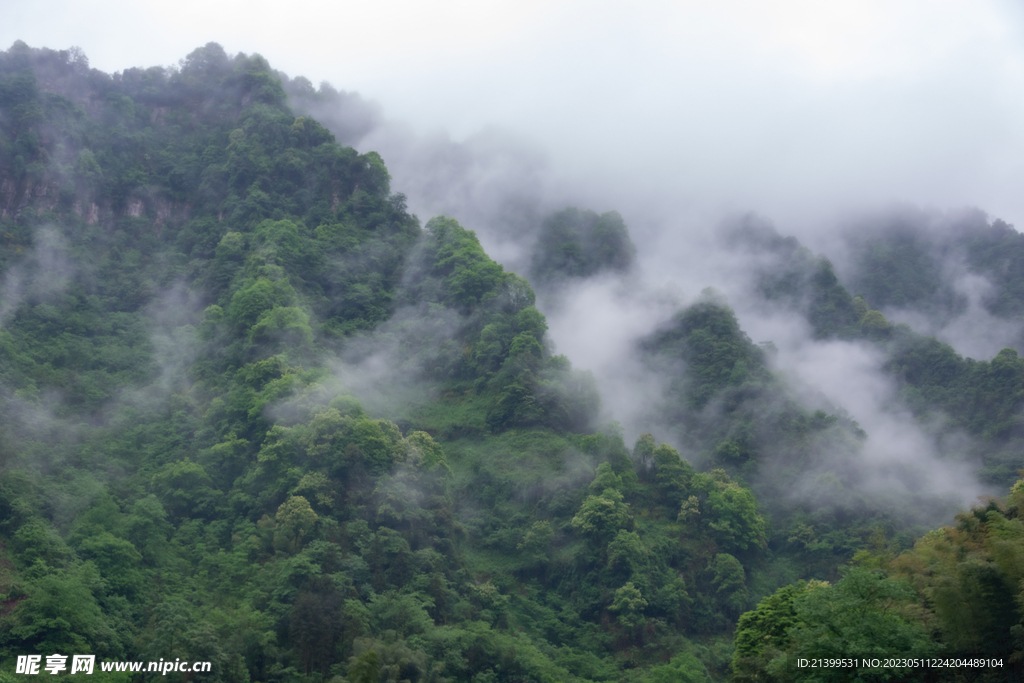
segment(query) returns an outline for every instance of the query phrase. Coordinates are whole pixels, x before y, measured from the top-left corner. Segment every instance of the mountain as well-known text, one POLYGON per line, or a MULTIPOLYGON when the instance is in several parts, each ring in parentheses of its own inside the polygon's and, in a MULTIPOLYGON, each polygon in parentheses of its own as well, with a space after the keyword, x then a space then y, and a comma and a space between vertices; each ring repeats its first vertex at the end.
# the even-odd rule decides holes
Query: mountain
MULTIPOLYGON (((475 233, 452 218, 412 216, 379 154, 338 144, 361 136, 379 114, 357 98, 276 73, 259 55, 229 55, 212 43, 191 53, 175 68, 130 69, 112 76, 90 68, 82 52, 35 49, 18 42, 0 56, 0 631, 3 656, 95 653, 100 660, 210 661, 210 681, 703 681, 772 669, 775 653, 806 653, 810 636, 788 631, 771 652, 753 644, 777 603, 808 629, 839 622, 813 605, 832 592, 874 615, 880 594, 850 589, 874 580, 901 606, 890 624, 913 653, 965 652, 979 642, 996 642, 991 656, 1019 655, 1018 641, 997 639, 1018 629, 1015 496, 961 516, 958 528, 925 533, 922 509, 952 512, 908 463, 893 462, 881 471, 903 488, 872 493, 861 461, 873 438, 841 405, 812 405, 775 366, 773 345, 752 343, 725 298, 710 290, 637 342, 632 352, 667 388, 652 401, 652 421, 666 425, 670 445, 644 433, 629 445, 619 424, 599 425, 601 398, 595 376, 556 353, 531 283, 488 257, 475 233), (964 631, 947 604, 974 593, 986 595, 964 631), (951 564, 961 546, 984 577, 951 564), (961 577, 956 593, 936 575, 961 577)), ((1012 349, 978 362, 869 308, 893 303, 850 294, 828 261, 755 221, 730 232, 731 249, 772 255, 757 275, 757 297, 805 319, 815 335, 876 348, 915 418, 948 441, 963 432, 972 445, 957 456, 965 467, 980 459, 986 480, 1009 491, 1019 459, 1022 363, 1012 349)), ((631 276, 640 250, 619 213, 567 207, 535 225, 529 276, 555 300, 567 283, 631 276)), ((1010 252, 981 246, 979 272, 1005 272, 1010 252)), ((904 642, 877 636, 880 649, 904 642)))

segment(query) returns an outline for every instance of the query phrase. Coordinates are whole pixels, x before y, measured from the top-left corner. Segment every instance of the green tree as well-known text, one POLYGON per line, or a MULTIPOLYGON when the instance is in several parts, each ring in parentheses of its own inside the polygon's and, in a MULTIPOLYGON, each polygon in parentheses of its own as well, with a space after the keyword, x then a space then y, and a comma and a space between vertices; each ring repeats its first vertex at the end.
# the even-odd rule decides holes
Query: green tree
POLYGON ((886 576, 883 571, 851 567, 842 569, 842 578, 834 584, 812 583, 776 594, 776 599, 759 604, 756 617, 743 620, 737 630, 737 648, 733 668, 739 680, 794 680, 847 680, 854 674, 864 680, 902 680, 912 673, 912 668, 873 668, 861 666, 856 671, 844 670, 819 671, 795 666, 798 659, 843 658, 854 652, 862 653, 858 657, 877 657, 924 658, 936 652, 927 630, 914 616, 917 596, 906 583, 886 576))
POLYGON ((100 589, 101 579, 95 568, 87 564, 47 573, 26 585, 26 597, 18 602, 7 640, 13 640, 20 651, 58 653, 93 652, 101 656, 116 656, 123 653, 123 647, 108 624, 96 599, 95 592, 100 589))
POLYGON ((688 462, 682 459, 678 451, 666 444, 661 444, 654 449, 650 456, 654 463, 655 469, 655 479, 660 498, 669 509, 678 510, 689 491, 691 480, 694 474, 694 469, 688 462))
POLYGON ((275 519, 282 543, 292 550, 298 550, 307 536, 311 534, 319 519, 318 515, 313 511, 307 499, 302 496, 291 496, 278 508, 275 519))
POLYGON ((319 671, 323 676, 335 659, 335 649, 341 634, 341 618, 343 603, 342 597, 330 580, 323 578, 314 582, 296 598, 289 619, 289 637, 295 644, 303 671, 307 675, 312 671, 319 671))
POLYGON ((620 529, 613 540, 607 546, 607 566, 618 578, 631 579, 647 570, 650 560, 649 556, 650 552, 641 539, 640 535, 635 532, 620 529))
POLYGON ((443 278, 445 295, 445 302, 457 308, 466 309, 480 303, 490 296, 494 296, 503 276, 503 268, 486 256, 474 232, 463 229, 455 220, 444 217, 437 217, 429 220, 424 229, 429 237, 434 256, 430 269, 431 274, 443 278))
POLYGON ((615 591, 612 603, 609 609, 617 614, 619 620, 623 625, 632 628, 643 622, 643 613, 648 604, 639 590, 632 582, 628 582, 615 591))
POLYGON ((587 497, 571 521, 572 527, 591 540, 603 546, 613 539, 620 530, 629 529, 632 525, 632 518, 630 514, 628 504, 624 503, 622 494, 614 489, 607 489, 599 495, 592 495, 587 497))
POLYGON ((767 524, 765 520, 757 511, 757 502, 753 492, 732 481, 722 470, 716 470, 709 475, 701 473, 693 476, 693 486, 695 490, 705 493, 707 498, 703 505, 703 518, 716 542, 722 549, 737 552, 758 550, 766 546, 767 524))
POLYGON ((85 559, 93 561, 103 577, 108 592, 133 597, 143 589, 144 577, 138 568, 143 558, 136 548, 128 541, 105 531, 82 539, 77 548, 79 555, 85 559))
POLYGON ((704 683, 710 680, 708 670, 692 653, 685 652, 674 656, 668 664, 651 667, 641 679, 642 683, 704 683))
POLYGON ((212 481, 200 464, 187 460, 182 460, 165 465, 151 478, 151 486, 169 512, 178 517, 188 517, 205 516, 212 513, 218 494, 212 487, 212 481))
POLYGON ((626 272, 634 262, 636 249, 629 236, 628 230, 621 216, 615 210, 599 215, 592 211, 570 207, 549 215, 542 223, 532 257, 530 277, 537 282, 548 283, 565 277, 589 277, 605 270, 626 272))
POLYGON ((356 657, 351 658, 348 671, 350 683, 379 683, 380 677, 380 664, 379 657, 374 650, 369 650, 356 657))
POLYGON ((744 569, 740 562, 733 556, 726 553, 718 553, 714 558, 709 566, 712 576, 711 583, 715 591, 716 596, 724 611, 734 618, 738 616, 746 609, 748 601, 748 593, 746 585, 746 577, 744 569))

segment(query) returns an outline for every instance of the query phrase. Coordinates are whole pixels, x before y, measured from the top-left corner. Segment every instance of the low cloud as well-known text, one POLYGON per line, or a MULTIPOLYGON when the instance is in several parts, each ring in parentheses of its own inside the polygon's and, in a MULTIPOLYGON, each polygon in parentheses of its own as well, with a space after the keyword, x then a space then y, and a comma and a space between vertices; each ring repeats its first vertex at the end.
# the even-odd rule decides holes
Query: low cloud
POLYGON ((22 304, 46 303, 55 295, 63 291, 78 269, 69 256, 68 243, 54 226, 45 226, 34 231, 31 249, 4 272, 0 284, 0 326, 4 325, 22 304))

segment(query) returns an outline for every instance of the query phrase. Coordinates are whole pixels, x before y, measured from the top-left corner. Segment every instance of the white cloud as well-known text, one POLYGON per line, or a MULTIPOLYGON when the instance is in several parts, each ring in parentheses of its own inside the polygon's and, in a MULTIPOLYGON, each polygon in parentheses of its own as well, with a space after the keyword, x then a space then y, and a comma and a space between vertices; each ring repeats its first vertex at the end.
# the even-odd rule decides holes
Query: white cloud
MULTIPOLYGON (((619 0, 532 0, 274 4, 260 0, 74 3, 69 0, 39 0, 9 8, 0 29, 0 47, 21 39, 35 46, 82 47, 95 67, 106 70, 175 63, 196 47, 214 40, 231 52, 261 52, 276 68, 380 101, 387 117, 408 123, 405 133, 396 126, 367 139, 388 152, 397 191, 409 191, 412 210, 444 210, 480 232, 486 246, 506 249, 508 260, 525 262, 526 255, 495 236, 515 227, 494 214, 494 206, 508 198, 545 205, 558 201, 622 213, 638 242, 645 291, 659 291, 665 280, 690 297, 709 284, 726 291, 754 341, 774 339, 790 372, 846 405, 872 435, 867 454, 885 461, 897 452, 919 451, 926 466, 939 461, 933 443, 906 415, 887 412, 893 389, 877 371, 878 360, 841 345, 808 343, 806 330, 791 318, 744 309, 746 258, 712 251, 706 232, 725 212, 753 210, 772 218, 784 234, 797 233, 807 242, 845 210, 896 200, 944 208, 973 205, 1024 228, 1024 43, 1020 7, 1006 0, 875 0, 820 2, 809 0, 741 0, 626 3, 619 0), (434 160, 460 162, 430 175, 434 160)), ((665 317, 662 303, 621 296, 616 282, 581 288, 563 311, 550 317, 552 337, 578 367, 594 369, 614 410, 627 412, 647 380, 637 369, 617 364, 635 339, 665 317)), ((935 476, 940 491, 958 481, 935 476)), ((371 381, 380 369, 366 363, 371 381)))

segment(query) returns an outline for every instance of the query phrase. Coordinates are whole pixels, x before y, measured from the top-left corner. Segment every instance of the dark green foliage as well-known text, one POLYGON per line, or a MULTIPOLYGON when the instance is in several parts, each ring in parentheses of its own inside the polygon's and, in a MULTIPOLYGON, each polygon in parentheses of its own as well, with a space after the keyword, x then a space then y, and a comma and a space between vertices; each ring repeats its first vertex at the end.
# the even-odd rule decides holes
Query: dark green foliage
POLYGON ((634 262, 636 250, 620 215, 614 211, 599 215, 592 211, 571 207, 555 213, 544 220, 533 253, 530 274, 531 279, 543 285, 565 278, 589 277, 604 271, 628 272, 634 262))
POLYGON ((85 564, 70 570, 55 570, 32 578, 26 595, 19 601, 15 618, 6 622, 2 637, 6 644, 17 643, 17 649, 33 652, 64 652, 95 651, 98 656, 117 656, 123 653, 125 643, 119 642, 95 596, 102 579, 94 566, 85 564))
POLYGON ((653 667, 647 671, 645 676, 637 680, 652 683, 700 683, 710 680, 707 669, 695 656, 687 652, 676 656, 667 664, 653 667))
POLYGON ((815 335, 821 338, 835 337, 846 338, 857 336, 863 312, 858 311, 855 304, 834 273, 833 265, 825 258, 814 255, 791 237, 783 237, 769 224, 753 216, 746 216, 726 231, 725 238, 730 247, 758 254, 765 265, 756 274, 756 286, 759 294, 769 301, 780 303, 797 310, 805 315, 815 335))
MULTIPOLYGON (((751 479, 770 468, 774 476, 762 481, 762 493, 773 500, 782 500, 782 490, 793 483, 787 476, 795 476, 822 450, 856 450, 861 431, 853 421, 819 411, 812 413, 802 407, 770 371, 765 351, 742 332, 734 314, 714 292, 705 292, 705 299, 678 313, 670 324, 641 342, 640 349, 650 367, 669 375, 670 383, 663 414, 666 421, 677 426, 702 464, 709 463, 751 479)), ((687 480, 693 472, 670 475, 660 469, 657 476, 663 492, 677 509, 684 499, 667 491, 665 477, 687 480)), ((657 460, 655 450, 640 449, 643 460, 657 460)), ((832 504, 843 505, 846 501, 832 500, 832 504)))
POLYGON ((923 338, 902 332, 890 362, 891 371, 906 383, 906 394, 911 407, 924 416, 940 411, 957 426, 984 438, 990 444, 986 451, 1007 447, 1024 437, 1020 420, 1020 409, 1024 402, 1024 392, 1021 383, 1024 379, 1024 362, 1014 349, 1003 349, 990 361, 979 362, 959 356, 949 346, 928 338, 923 338))
MULTIPOLYGON (((103 658, 208 660, 224 681, 477 681, 704 681, 724 676, 732 626, 753 601, 796 578, 796 562, 823 574, 864 546, 876 524, 843 512, 848 501, 829 487, 827 513, 780 509, 784 484, 821 451, 840 459, 858 446, 859 428, 843 416, 800 409, 771 374, 767 353, 745 336, 732 312, 713 295, 682 312, 643 347, 653 365, 673 371, 668 417, 684 429, 679 451, 644 434, 630 450, 615 424, 595 432, 598 398, 593 377, 553 354, 531 284, 488 258, 475 234, 448 217, 432 218, 421 231, 377 154, 340 146, 313 117, 293 113, 286 91, 309 113, 326 102, 352 102, 351 97, 276 74, 260 56, 228 56, 216 43, 197 49, 176 68, 130 69, 113 76, 91 70, 79 51, 33 50, 19 42, 0 57, 0 415, 0 655, 91 651, 103 658), (778 477, 751 489, 745 482, 769 464, 778 477), (721 468, 703 473, 688 460, 721 468)), ((1008 350, 989 363, 971 363, 895 328, 841 289, 827 264, 812 260, 790 289, 814 288, 808 305, 823 336, 861 335, 898 350, 892 370, 921 391, 917 410, 955 407, 959 424, 1010 445, 1016 437, 1022 361, 1008 350)), ((545 222, 533 267, 543 282, 630 269, 635 251, 620 216, 568 209, 545 222)), ((999 629, 1015 619, 1013 598, 1016 527, 1003 525, 991 544, 991 566, 957 568, 956 589, 985 607, 950 639, 962 648, 989 634, 980 617, 991 612, 999 629)), ((837 599, 875 604, 844 577, 837 599)), ((808 602, 808 627, 840 617, 808 602)), ((936 587, 935 614, 954 603, 936 587)))
POLYGON ((676 316, 671 325, 645 342, 643 349, 653 351, 684 362, 688 379, 684 397, 691 408, 700 409, 708 405, 711 399, 727 389, 733 391, 768 382, 763 351, 752 343, 742 331, 732 311, 711 297, 688 308, 676 316))
MULTIPOLYGON (((757 597, 800 577, 835 577, 836 567, 864 547, 879 524, 912 535, 901 507, 933 505, 926 495, 909 492, 898 501, 881 501, 864 491, 857 466, 866 433, 842 411, 808 410, 770 370, 770 357, 763 346, 752 344, 719 294, 706 292, 704 298, 676 315, 672 322, 639 344, 649 368, 669 378, 661 420, 677 429, 674 436, 697 466, 722 468, 720 474, 680 470, 679 454, 657 453, 653 442, 640 441, 634 451, 641 481, 652 484, 663 512, 697 527, 707 540, 748 567, 749 597, 757 597), (755 567, 748 566, 766 547, 774 558, 755 567), (737 483, 741 481, 752 481, 750 489, 737 483)), ((851 297, 837 282, 829 267, 799 253, 798 245, 771 232, 751 232, 751 239, 808 259, 808 276, 790 278, 791 290, 775 290, 780 298, 819 321, 833 321, 817 330, 820 335, 869 339, 891 354, 890 370, 902 380, 905 394, 922 417, 977 415, 978 423, 960 422, 961 428, 979 434, 995 416, 1004 415, 1002 443, 1016 443, 1014 413, 1022 403, 1017 391, 1006 384, 983 394, 978 391, 991 383, 988 365, 963 360, 948 348, 888 324, 879 312, 870 310, 862 299, 851 297), (827 308, 822 291, 843 305, 827 308), (823 314, 826 310, 851 312, 849 318, 823 314), (896 369, 902 361, 910 362, 903 371, 896 369), (815 269, 829 277, 815 279, 815 269)), ((713 625, 730 606, 718 597, 711 558, 707 558, 691 610, 696 618, 713 625)), ((1017 361, 1008 350, 999 356, 998 365, 1011 383, 1017 361)), ((1006 473, 1014 457, 1000 448, 988 461, 1006 473)), ((734 614, 745 607, 738 599, 731 607, 734 614)))
POLYGON ((483 251, 474 233, 448 218, 437 217, 427 223, 424 238, 410 258, 400 300, 416 313, 396 322, 395 332, 401 336, 400 358, 418 377, 451 385, 451 394, 462 393, 464 398, 451 402, 484 406, 483 425, 449 424, 439 428, 451 432, 477 429, 484 425, 489 431, 498 432, 517 427, 549 427, 560 431, 588 429, 599 404, 591 375, 573 370, 565 357, 549 355, 545 334, 548 328, 542 314, 533 306, 535 297, 529 283, 492 261, 483 251))
MULTIPOLYGON (((434 219, 423 232, 399 195, 389 196, 389 176, 380 156, 340 147, 318 122, 289 112, 279 80, 260 57, 229 57, 213 43, 189 55, 178 70, 130 70, 114 78, 87 69, 81 55, 17 47, 0 56, 1 153, 2 196, 2 271, 27 285, 3 309, 0 411, 14 425, 3 437, 4 480, 21 484, 5 500, 3 541, 20 559, 5 587, 0 629, 4 653, 85 650, 112 657, 209 659, 223 680, 270 680, 342 674, 382 680, 538 675, 574 680, 553 661, 545 633, 572 641, 573 614, 532 599, 510 612, 507 584, 478 586, 469 576, 467 530, 456 518, 455 469, 437 435, 508 433, 511 454, 530 451, 523 439, 537 439, 542 457, 565 461, 576 451, 561 434, 588 429, 598 404, 592 378, 550 354, 530 284, 487 258, 474 234, 447 218, 434 219), (327 371, 327 355, 380 330, 386 320, 399 340, 393 360, 450 399, 413 409, 397 424, 368 415, 327 371), (505 632, 510 622, 540 609, 551 627, 534 632, 544 650, 505 632), (429 321, 434 333, 411 332, 429 321)), ((581 498, 560 489, 548 492, 560 525, 537 521, 524 547, 535 568, 548 564, 581 498)), ((628 452, 619 440, 593 435, 585 448, 631 474, 628 452)), ((557 657, 589 671, 615 671, 601 654, 564 645, 557 657)), ((544 463, 531 486, 542 492, 546 475, 562 471, 544 463)))
POLYGON ((1024 260, 1024 236, 1001 220, 990 221, 979 211, 966 211, 958 214, 938 215, 907 208, 862 219, 848 230, 846 239, 853 258, 848 285, 853 291, 860 292, 876 306, 913 309, 939 322, 947 320, 962 312, 968 306, 968 296, 954 287, 953 280, 962 270, 984 277, 993 288, 982 297, 981 303, 991 314, 1002 317, 1012 317, 1024 311, 1024 279, 1020 275, 1024 260))
POLYGON ((959 242, 967 252, 968 263, 975 272, 982 274, 996 285, 994 294, 985 301, 986 308, 993 314, 1006 317, 1020 315, 1024 308, 1024 236, 1011 226, 1000 220, 996 220, 989 224, 977 225, 977 221, 970 221, 958 235, 959 242))
POLYGON ((746 608, 748 600, 744 570, 739 561, 733 556, 726 553, 719 553, 714 558, 708 569, 714 574, 711 582, 715 592, 715 596, 722 606, 725 612, 737 617, 746 608))
POLYGON ((953 314, 967 304, 952 289, 943 276, 943 254, 936 251, 936 244, 919 225, 903 221, 898 221, 875 233, 871 231, 859 231, 855 254, 854 276, 849 284, 853 291, 859 292, 876 306, 902 308, 914 307, 932 314, 953 314))
POLYGON ((985 303, 991 312, 1003 315, 1015 308, 1016 287, 1011 262, 1022 243, 1020 235, 998 220, 991 225, 975 212, 951 219, 945 225, 929 226, 929 216, 907 211, 851 232, 850 239, 857 262, 855 284, 868 297, 853 296, 838 282, 828 261, 812 255, 792 238, 782 238, 772 227, 749 217, 728 232, 729 242, 739 248, 754 249, 772 256, 757 277, 759 291, 767 300, 790 307, 805 315, 816 336, 874 341, 887 358, 885 367, 899 384, 902 399, 921 420, 941 420, 950 432, 962 430, 978 439, 968 457, 983 460, 982 478, 1004 487, 1013 482, 1024 461, 1017 455, 1022 438, 1018 417, 1024 404, 1018 383, 1019 360, 1014 349, 1005 349, 989 362, 960 357, 950 346, 912 332, 906 325, 892 325, 881 312, 868 306, 911 306, 942 322, 958 312, 962 306, 940 276, 955 263, 965 262, 970 270, 991 280, 1003 308, 996 310, 994 300, 985 303))

